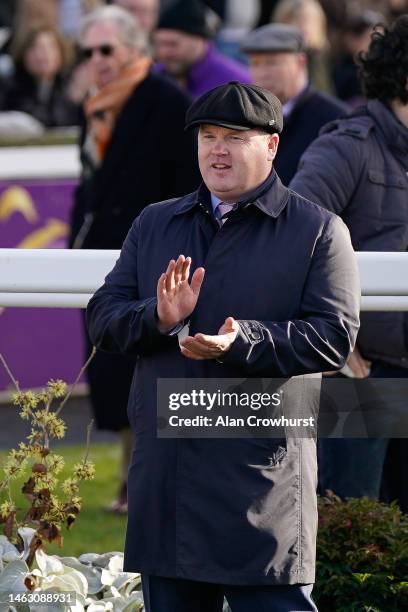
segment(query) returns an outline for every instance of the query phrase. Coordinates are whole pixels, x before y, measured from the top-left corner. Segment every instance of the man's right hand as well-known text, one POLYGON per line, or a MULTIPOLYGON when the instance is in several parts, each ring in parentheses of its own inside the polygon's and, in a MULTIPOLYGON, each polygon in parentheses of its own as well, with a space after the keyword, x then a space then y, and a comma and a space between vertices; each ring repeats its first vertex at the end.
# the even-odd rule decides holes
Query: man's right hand
POLYGON ((354 377, 360 379, 367 378, 370 373, 371 362, 370 362, 363 358, 359 351, 356 347, 347 360, 347 364, 353 373, 354 377))
POLYGON ((192 261, 190 257, 185 258, 184 255, 180 255, 177 260, 171 260, 165 273, 160 276, 157 286, 157 311, 159 322, 159 328, 162 333, 166 333, 190 316, 196 305, 199 295, 205 272, 204 268, 197 268, 194 273, 189 284, 189 278, 191 263, 192 261))

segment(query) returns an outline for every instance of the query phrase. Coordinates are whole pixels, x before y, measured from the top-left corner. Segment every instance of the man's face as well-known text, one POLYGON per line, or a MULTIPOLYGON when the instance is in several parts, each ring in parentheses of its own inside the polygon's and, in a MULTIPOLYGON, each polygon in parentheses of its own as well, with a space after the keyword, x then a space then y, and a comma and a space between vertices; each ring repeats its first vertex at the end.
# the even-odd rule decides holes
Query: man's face
POLYGON ((159 0, 115 0, 115 4, 116 4, 127 10, 135 16, 142 29, 149 34, 153 31, 157 23, 159 14, 159 0))
POLYGON ((256 130, 240 131, 209 124, 200 125, 198 140, 198 156, 200 171, 204 181, 209 190, 222 200, 228 202, 235 202, 241 199, 248 193, 260 185, 270 174, 272 162, 276 154, 279 138, 278 134, 269 134, 256 130))
POLYGON ((164 65, 167 72, 175 77, 184 75, 195 62, 204 54, 206 46, 206 41, 201 37, 174 30, 166 29, 159 29, 154 33, 153 37, 155 56, 158 62, 164 65))
POLYGON ((86 31, 81 42, 81 46, 83 50, 92 50, 92 55, 89 59, 85 60, 90 76, 91 81, 99 87, 106 85, 116 78, 123 69, 137 54, 136 50, 125 45, 121 39, 120 27, 113 21, 102 22, 102 21, 89 27, 86 31), (105 49, 111 50, 107 54, 102 51, 105 49))
POLYGON ((249 53, 251 75, 254 83, 270 91, 284 104, 299 93, 305 85, 307 80, 306 63, 306 56, 302 53, 275 53, 268 52, 264 53, 249 53))

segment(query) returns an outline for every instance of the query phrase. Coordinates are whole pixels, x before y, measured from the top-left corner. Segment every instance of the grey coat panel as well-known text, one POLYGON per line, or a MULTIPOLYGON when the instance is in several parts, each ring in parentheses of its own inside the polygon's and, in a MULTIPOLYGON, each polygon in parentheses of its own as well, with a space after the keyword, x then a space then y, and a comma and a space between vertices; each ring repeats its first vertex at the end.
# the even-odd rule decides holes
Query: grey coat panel
MULTIPOLYGON (((220 229, 214 221, 206 188, 185 197, 148 206, 134 223, 123 246, 119 260, 89 304, 87 314, 90 335, 97 348, 138 356, 128 410, 134 434, 134 452, 129 474, 129 516, 125 555, 125 569, 157 575, 231 584, 285 584, 314 582, 316 522, 316 442, 311 439, 161 439, 156 437, 156 382, 158 378, 291 377, 341 368, 354 345, 358 329, 359 287, 356 263, 348 232, 342 220, 284 188, 274 172, 261 193, 234 212, 220 229), (222 362, 190 360, 181 355, 176 338, 160 334, 156 325, 156 283, 170 260, 182 253, 192 257, 194 269, 203 265, 207 271, 196 308, 190 317, 190 332, 216 333, 227 316, 234 316, 240 323, 240 335, 222 362)), ((307 407, 309 400, 307 393, 302 399, 307 407)))
MULTIPOLYGON (((319 138, 307 149, 300 162, 298 171, 289 186, 297 192, 340 216, 349 228, 354 249, 364 251, 408 251, 408 131, 385 105, 377 101, 370 101, 366 107, 347 118, 333 122, 324 128, 319 138)), ((358 345, 363 354, 370 359, 379 359, 396 365, 408 367, 408 313, 398 312, 392 313, 362 313, 358 345)))

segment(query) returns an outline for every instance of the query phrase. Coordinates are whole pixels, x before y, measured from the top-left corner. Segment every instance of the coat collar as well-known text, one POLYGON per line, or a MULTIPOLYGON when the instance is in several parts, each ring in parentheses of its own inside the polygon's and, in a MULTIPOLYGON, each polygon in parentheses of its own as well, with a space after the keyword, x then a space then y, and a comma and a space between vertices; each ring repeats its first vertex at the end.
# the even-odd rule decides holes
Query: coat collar
POLYGON ((384 139, 389 147, 399 153, 404 155, 408 155, 408 130, 397 118, 390 108, 383 103, 377 100, 370 100, 367 104, 367 109, 374 121, 377 127, 381 132, 384 139))
POLYGON ((314 95, 315 91, 311 84, 307 83, 305 87, 295 96, 288 101, 283 107, 285 127, 287 122, 291 120, 292 116, 296 115, 299 109, 314 95), (288 110, 287 110, 285 114, 285 105, 288 110))
MULTIPOLYGON (((272 171, 268 178, 245 199, 238 202, 239 208, 246 208, 253 205, 272 218, 277 218, 287 204, 290 192, 281 182, 275 170, 272 171)), ((210 212, 211 204, 210 192, 203 182, 197 191, 190 194, 180 199, 174 214, 177 215, 183 214, 199 206, 203 207, 210 212)))

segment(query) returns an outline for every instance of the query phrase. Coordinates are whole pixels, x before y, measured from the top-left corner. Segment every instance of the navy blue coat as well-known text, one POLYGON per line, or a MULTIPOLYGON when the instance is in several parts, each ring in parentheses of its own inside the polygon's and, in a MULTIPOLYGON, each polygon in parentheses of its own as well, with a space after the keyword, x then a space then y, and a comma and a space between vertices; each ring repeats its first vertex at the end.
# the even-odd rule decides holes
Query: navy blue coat
POLYGON ((342 368, 353 346, 358 329, 359 287, 356 263, 347 229, 339 218, 286 189, 274 172, 258 194, 232 214, 220 229, 214 220, 206 187, 184 197, 148 206, 132 225, 116 265, 89 303, 87 312, 90 337, 98 348, 138 356, 128 409, 134 435, 134 449, 129 475, 129 515, 125 554, 125 569, 149 574, 231 584, 284 584, 313 582, 317 520, 315 440, 311 439, 166 439, 156 438, 156 384, 157 378, 288 377, 342 368), (237 318, 241 333, 221 363, 213 360, 195 362, 181 355, 177 339, 158 332, 156 316, 156 283, 170 260, 182 253, 192 257, 194 267, 205 266, 206 274, 196 308, 190 318, 190 333, 203 332, 215 335, 228 314, 237 318))
POLYGON ((299 97, 289 115, 284 120, 284 128, 281 136, 278 150, 274 165, 279 176, 284 184, 288 186, 296 171, 300 158, 309 145, 318 137, 319 131, 325 124, 347 114, 349 109, 346 105, 337 99, 324 93, 314 90, 310 85, 299 97))

